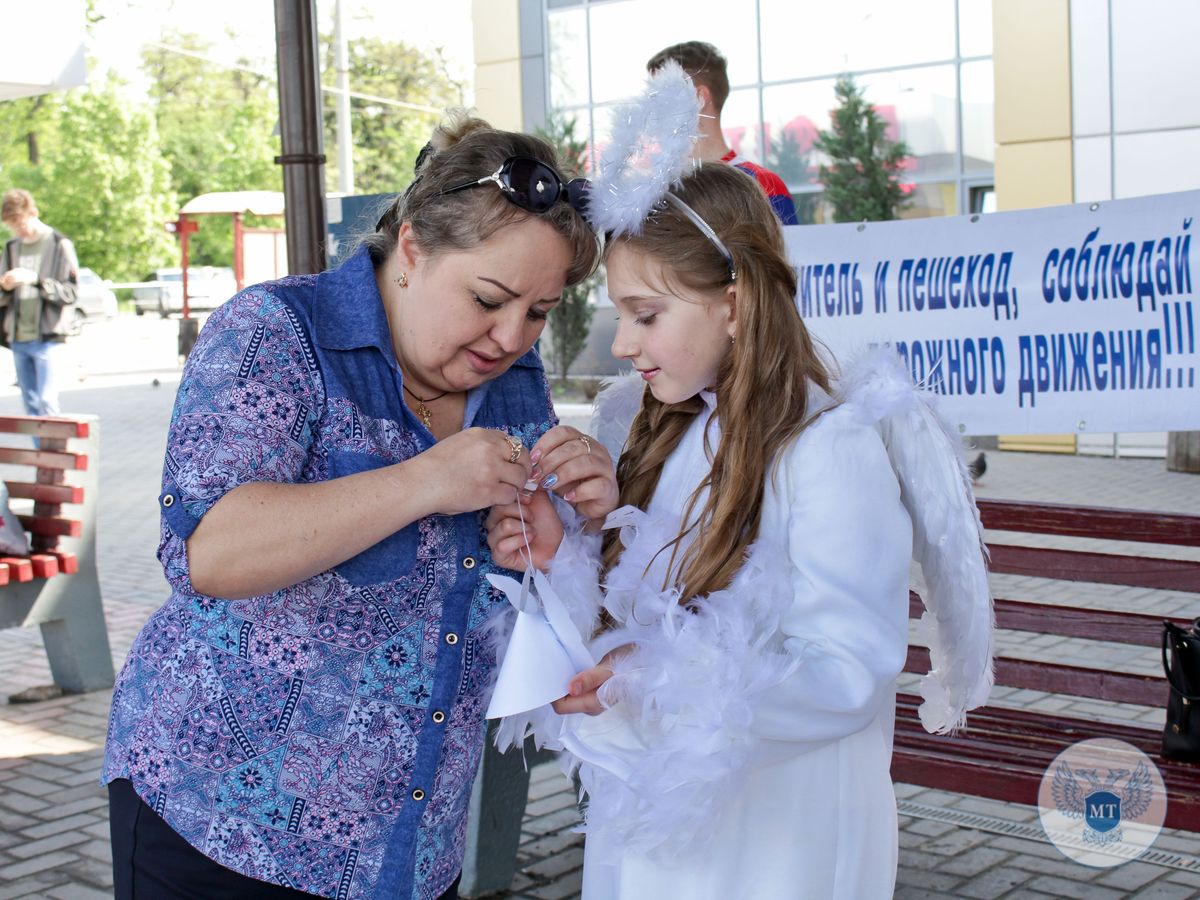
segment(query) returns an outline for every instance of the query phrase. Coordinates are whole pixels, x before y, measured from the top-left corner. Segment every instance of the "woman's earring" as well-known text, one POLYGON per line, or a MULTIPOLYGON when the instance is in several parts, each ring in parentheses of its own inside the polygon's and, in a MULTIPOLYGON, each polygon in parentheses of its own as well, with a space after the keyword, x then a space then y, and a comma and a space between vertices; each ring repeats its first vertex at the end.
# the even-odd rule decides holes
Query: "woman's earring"
POLYGON ((397 285, 401 288, 407 288, 408 284, 408 277, 405 272, 401 272, 399 276, 394 279, 397 285))

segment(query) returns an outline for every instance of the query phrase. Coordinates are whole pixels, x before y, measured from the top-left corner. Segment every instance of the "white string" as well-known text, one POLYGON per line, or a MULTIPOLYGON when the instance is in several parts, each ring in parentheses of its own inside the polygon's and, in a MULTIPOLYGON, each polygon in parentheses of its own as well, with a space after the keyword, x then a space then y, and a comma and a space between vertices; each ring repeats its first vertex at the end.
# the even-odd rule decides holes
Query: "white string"
MULTIPOLYGON (((528 536, 519 492, 516 500, 524 545, 524 552, 518 551, 525 563, 528 570, 533 568, 532 555, 532 550, 528 536)), ((524 582, 523 601, 528 592, 528 582, 524 582)))

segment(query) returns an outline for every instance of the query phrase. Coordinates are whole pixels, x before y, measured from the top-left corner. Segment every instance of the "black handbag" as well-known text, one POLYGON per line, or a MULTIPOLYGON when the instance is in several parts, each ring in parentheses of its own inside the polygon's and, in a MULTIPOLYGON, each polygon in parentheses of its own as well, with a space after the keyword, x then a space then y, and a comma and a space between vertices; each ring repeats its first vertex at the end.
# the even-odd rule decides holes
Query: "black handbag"
POLYGON ((1162 642, 1162 662, 1170 687, 1163 741, 1163 756, 1176 759, 1200 761, 1200 619, 1196 619, 1189 628, 1182 628, 1170 621, 1165 621, 1162 642))

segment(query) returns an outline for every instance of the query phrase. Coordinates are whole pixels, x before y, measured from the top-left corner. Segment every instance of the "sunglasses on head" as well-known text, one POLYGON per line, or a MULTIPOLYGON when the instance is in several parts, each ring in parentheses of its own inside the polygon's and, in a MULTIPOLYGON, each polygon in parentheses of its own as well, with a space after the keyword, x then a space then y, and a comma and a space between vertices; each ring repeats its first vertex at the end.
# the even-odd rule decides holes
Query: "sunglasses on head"
POLYGON ((523 210, 536 214, 546 213, 560 199, 570 204, 586 221, 587 195, 590 184, 585 178, 576 178, 564 183, 552 167, 532 157, 511 156, 491 175, 442 190, 440 195, 450 194, 473 187, 490 183, 494 183, 508 200, 523 210))

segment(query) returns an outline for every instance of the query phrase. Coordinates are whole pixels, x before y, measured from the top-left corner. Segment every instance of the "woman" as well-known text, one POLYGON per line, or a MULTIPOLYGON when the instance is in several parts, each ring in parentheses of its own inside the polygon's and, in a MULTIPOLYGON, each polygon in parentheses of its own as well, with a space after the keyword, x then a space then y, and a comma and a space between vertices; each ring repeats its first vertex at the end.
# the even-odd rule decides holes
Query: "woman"
POLYGON ((159 552, 173 594, 139 634, 115 688, 103 781, 109 783, 117 897, 454 897, 462 858, 468 800, 482 745, 496 650, 488 628, 504 601, 483 579, 493 569, 482 526, 483 510, 512 500, 532 477, 549 483, 585 517, 604 517, 617 501, 611 459, 572 429, 556 426, 542 365, 533 347, 564 287, 587 277, 597 262, 596 238, 574 207, 578 183, 562 184, 552 147, 533 137, 491 130, 479 120, 459 120, 441 128, 418 163, 418 178, 351 258, 334 271, 249 287, 211 316, 188 360, 170 427, 160 502, 163 532, 159 552))

